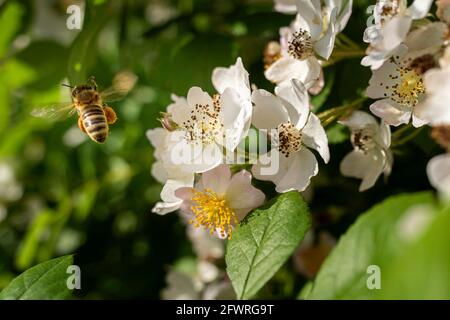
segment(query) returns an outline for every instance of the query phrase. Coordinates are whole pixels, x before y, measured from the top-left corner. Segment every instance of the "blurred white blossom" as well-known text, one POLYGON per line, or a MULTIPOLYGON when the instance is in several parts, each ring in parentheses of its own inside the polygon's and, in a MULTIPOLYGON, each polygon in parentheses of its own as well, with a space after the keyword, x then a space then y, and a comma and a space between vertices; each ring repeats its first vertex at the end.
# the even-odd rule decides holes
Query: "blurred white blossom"
POLYGON ((391 132, 389 126, 384 123, 378 124, 374 117, 367 113, 360 111, 354 111, 351 116, 346 119, 340 121, 341 124, 348 126, 351 130, 351 140, 354 150, 347 155, 342 161, 340 167, 341 172, 344 176, 357 178, 362 180, 360 187, 361 192, 371 188, 374 185, 381 174, 388 176, 391 172, 393 161, 393 157, 389 148, 391 143, 391 132))

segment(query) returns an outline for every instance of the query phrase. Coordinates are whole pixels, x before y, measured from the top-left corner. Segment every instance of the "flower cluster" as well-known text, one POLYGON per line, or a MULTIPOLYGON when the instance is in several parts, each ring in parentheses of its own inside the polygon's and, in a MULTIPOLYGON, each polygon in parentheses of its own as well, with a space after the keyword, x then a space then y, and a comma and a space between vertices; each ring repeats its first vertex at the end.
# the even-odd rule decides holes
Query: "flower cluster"
MULTIPOLYGON (((365 95, 375 100, 370 106, 371 113, 357 110, 362 103, 352 103, 315 115, 309 94, 318 94, 323 88, 325 66, 332 63, 335 44, 352 41, 340 34, 349 20, 353 4, 351 0, 275 0, 275 10, 285 14, 294 15, 292 24, 279 30, 280 39, 269 42, 264 51, 265 77, 275 85, 273 94, 251 84, 249 75, 240 57, 233 66, 217 68, 212 72, 212 83, 216 91, 212 96, 198 87, 192 87, 185 97, 172 96, 173 102, 161 116, 162 128, 148 130, 148 137, 155 149, 152 175, 164 185, 160 201, 152 210, 159 214, 180 210, 192 227, 204 229, 220 238, 231 238, 234 228, 251 211, 265 203, 265 194, 251 183, 256 180, 273 182, 276 192, 305 191, 319 171, 319 157, 327 164, 331 158, 325 126, 332 119, 349 128, 353 150, 341 161, 340 170, 343 176, 361 179, 360 191, 371 189, 382 174, 389 176, 393 166, 391 126, 410 125, 417 128, 428 124, 435 127, 435 135, 449 152, 450 148, 450 112, 446 105, 450 90, 446 89, 450 75, 450 49, 447 48, 450 19, 450 1, 436 1, 438 8, 436 21, 425 19, 434 1, 428 0, 416 0, 408 8, 406 0, 378 0, 373 11, 373 23, 365 30, 364 41, 370 43, 361 64, 370 67, 373 72, 365 95)), ((439 189, 449 193, 450 154, 432 159, 428 168, 431 183, 439 189)), ((404 129, 399 129, 395 137, 404 129)))
MULTIPOLYGON (((449 152, 449 141, 445 137, 449 135, 450 113, 447 104, 450 91, 447 87, 450 82, 450 49, 449 45, 450 1, 440 0, 436 1, 437 10, 436 15, 437 19, 433 19, 430 10, 433 0, 415 0, 408 8, 406 0, 377 0, 373 14, 375 24, 366 29, 364 39, 369 45, 366 56, 362 61, 363 66, 370 66, 373 74, 367 89, 367 96, 378 100, 369 107, 372 113, 381 118, 387 125, 398 126, 411 123, 416 128, 428 125, 433 127, 433 138, 449 152), (427 14, 431 18, 426 20, 427 14)), ((449 195, 450 156, 442 155, 430 160, 427 171, 432 185, 445 194, 449 195)))

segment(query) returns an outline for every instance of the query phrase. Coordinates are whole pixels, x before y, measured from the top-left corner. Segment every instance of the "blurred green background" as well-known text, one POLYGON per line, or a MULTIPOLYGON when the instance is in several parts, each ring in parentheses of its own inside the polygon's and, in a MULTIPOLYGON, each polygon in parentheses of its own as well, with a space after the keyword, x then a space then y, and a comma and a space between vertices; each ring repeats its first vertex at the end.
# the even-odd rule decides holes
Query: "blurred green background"
MULTIPOLYGON (((152 149, 145 135, 147 129, 158 126, 157 116, 170 102, 170 93, 185 95, 191 86, 198 85, 213 94, 210 76, 214 67, 231 65, 240 55, 255 85, 272 91, 273 86, 264 79, 262 53, 267 41, 277 39, 279 27, 289 24, 293 16, 274 13, 272 0, 164 0, 154 1, 132 0, 102 1, 0 0, 0 289, 6 286, 12 278, 24 270, 40 262, 69 253, 75 253, 75 262, 82 267, 82 289, 76 293, 79 297, 91 299, 116 298, 159 298, 169 266, 186 257, 193 257, 191 245, 186 237, 185 228, 176 213, 161 217, 149 212, 159 198, 160 186, 151 176, 152 149), (31 117, 30 112, 34 107, 68 99, 69 89, 60 85, 64 83, 78 84, 94 74, 101 89, 109 86, 115 74, 123 70, 130 70, 140 78, 133 91, 123 100, 113 104, 119 118, 105 144, 97 146, 78 130, 75 117, 60 123, 31 117), (66 28, 67 8, 71 4, 81 4, 85 9, 83 30, 70 30, 66 28)), ((414 141, 396 150, 396 160, 393 173, 386 185, 382 180, 370 192, 358 193, 358 181, 341 177, 338 169, 340 161, 351 148, 346 131, 341 126, 333 125, 329 127, 332 161, 328 166, 322 166, 309 197, 316 232, 327 230, 336 237, 343 233, 361 212, 388 196, 399 193, 430 189, 425 170, 428 159, 440 151, 425 129, 414 141)), ((360 66, 358 58, 342 61, 326 68, 327 91, 313 100, 319 111, 338 106, 361 95, 368 83, 371 71, 360 66)), ((266 298, 295 298, 306 279, 293 272, 291 260, 276 275, 260 295, 266 298)), ((358 1, 354 5, 354 13, 344 33, 360 44, 367 17, 365 10, 370 1, 358 1)))

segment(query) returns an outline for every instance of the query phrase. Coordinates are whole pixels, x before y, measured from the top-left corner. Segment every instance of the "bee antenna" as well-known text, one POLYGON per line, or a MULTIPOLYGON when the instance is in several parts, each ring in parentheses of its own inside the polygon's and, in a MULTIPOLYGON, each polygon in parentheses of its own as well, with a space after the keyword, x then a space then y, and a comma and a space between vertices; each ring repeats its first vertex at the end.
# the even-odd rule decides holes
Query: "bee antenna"
POLYGON ((66 84, 62 84, 62 86, 68 87, 72 89, 73 89, 73 86, 66 84))

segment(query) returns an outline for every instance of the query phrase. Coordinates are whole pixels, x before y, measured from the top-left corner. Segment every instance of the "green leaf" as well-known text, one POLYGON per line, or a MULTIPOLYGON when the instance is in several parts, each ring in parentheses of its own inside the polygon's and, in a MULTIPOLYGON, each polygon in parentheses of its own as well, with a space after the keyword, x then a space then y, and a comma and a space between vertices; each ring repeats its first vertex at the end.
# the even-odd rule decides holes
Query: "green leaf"
POLYGON ((313 283, 312 281, 308 281, 302 288, 299 293, 297 297, 298 300, 306 300, 311 291, 313 287, 313 283))
POLYGON ((239 299, 248 299, 254 296, 261 288, 277 271, 286 261, 302 240, 311 223, 309 211, 306 204, 298 192, 289 192, 278 197, 269 208, 256 210, 252 213, 236 228, 232 238, 228 243, 226 255, 227 271, 239 299))
POLYGON ((381 265, 389 261, 407 247, 407 243, 402 239, 399 233, 399 221, 410 208, 417 205, 433 205, 433 197, 431 193, 419 193, 415 194, 394 196, 375 206, 360 217, 341 238, 338 244, 323 264, 317 276, 312 290, 307 299, 372 299, 376 297, 378 290, 368 290, 367 285, 367 268, 372 265, 381 265))
POLYGON ((420 238, 386 267, 381 267, 381 271, 382 277, 380 294, 379 298, 384 299, 406 299, 410 300, 443 299, 447 300, 450 299, 450 252, 449 248, 450 240, 450 210, 448 209, 436 216, 436 218, 420 238))
POLYGON ((14 279, 4 290, 0 292, 0 299, 5 300, 30 300, 43 299, 47 300, 68 298, 71 293, 67 286, 67 280, 68 276, 67 271, 68 266, 73 265, 73 256, 69 255, 50 260, 35 266, 26 271, 14 279))

